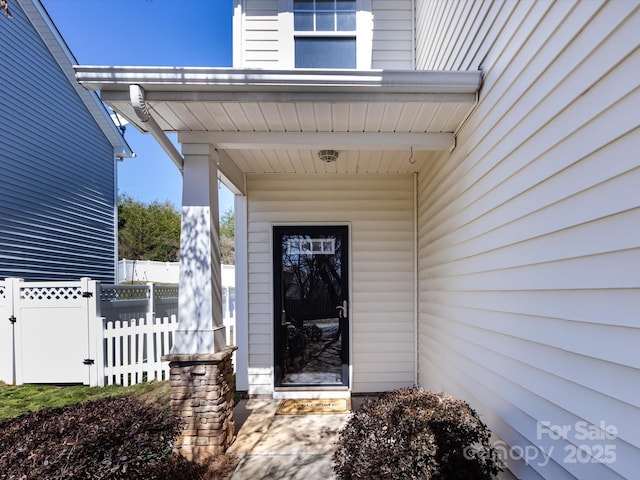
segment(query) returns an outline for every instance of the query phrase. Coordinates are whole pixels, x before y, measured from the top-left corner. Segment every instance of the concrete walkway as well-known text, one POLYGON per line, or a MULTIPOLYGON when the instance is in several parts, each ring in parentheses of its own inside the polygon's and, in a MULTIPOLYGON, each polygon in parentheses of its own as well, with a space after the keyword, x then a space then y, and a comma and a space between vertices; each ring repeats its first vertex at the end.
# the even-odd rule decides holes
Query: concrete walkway
POLYGON ((338 415, 323 414, 309 415, 275 415, 279 400, 242 400, 234 409, 234 418, 238 437, 226 453, 240 457, 240 461, 231 480, 256 480, 260 479, 299 480, 333 479, 332 464, 332 456, 339 431, 346 422, 349 416, 344 414, 338 415))

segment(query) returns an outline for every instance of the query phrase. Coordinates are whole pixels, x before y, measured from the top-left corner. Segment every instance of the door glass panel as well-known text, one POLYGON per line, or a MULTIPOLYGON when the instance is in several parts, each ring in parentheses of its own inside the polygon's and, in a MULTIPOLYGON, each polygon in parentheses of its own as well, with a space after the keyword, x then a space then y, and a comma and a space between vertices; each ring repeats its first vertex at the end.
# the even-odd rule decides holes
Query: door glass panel
POLYGON ((347 326, 348 317, 346 265, 347 231, 345 227, 277 227, 274 231, 275 290, 276 374, 276 384, 283 386, 310 385, 345 385, 348 379, 347 326))

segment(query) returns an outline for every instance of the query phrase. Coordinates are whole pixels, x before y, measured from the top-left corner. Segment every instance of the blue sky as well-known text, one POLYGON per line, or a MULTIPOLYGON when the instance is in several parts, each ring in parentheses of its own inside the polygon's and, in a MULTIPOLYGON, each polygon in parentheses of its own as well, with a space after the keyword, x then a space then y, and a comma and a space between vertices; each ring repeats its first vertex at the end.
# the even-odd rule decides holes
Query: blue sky
MULTIPOLYGON (((232 21, 232 0, 41 0, 79 64, 90 65, 198 66, 227 67, 232 65, 231 27, 232 21)), ((150 135, 140 133, 132 126, 128 126, 125 137, 136 154, 136 158, 126 159, 118 164, 118 179, 119 191, 145 203, 168 200, 179 208, 181 204, 182 180, 178 170, 150 135)), ((220 192, 220 211, 224 212, 233 206, 233 195, 223 188, 220 192)))

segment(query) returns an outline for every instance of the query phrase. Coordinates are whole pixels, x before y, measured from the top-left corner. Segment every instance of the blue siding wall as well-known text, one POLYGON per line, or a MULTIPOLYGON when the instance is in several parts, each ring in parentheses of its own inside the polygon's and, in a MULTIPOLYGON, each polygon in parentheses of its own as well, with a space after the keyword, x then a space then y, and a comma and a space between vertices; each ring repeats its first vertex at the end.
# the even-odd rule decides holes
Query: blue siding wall
POLYGON ((86 276, 111 283, 115 275, 115 198, 113 148, 64 75, 60 67, 28 20, 17 2, 12 2, 11 9, 14 19, 0 18, 0 37, 4 41, 0 53, 0 191, 0 278, 14 276, 34 280, 53 280, 72 279, 86 276))

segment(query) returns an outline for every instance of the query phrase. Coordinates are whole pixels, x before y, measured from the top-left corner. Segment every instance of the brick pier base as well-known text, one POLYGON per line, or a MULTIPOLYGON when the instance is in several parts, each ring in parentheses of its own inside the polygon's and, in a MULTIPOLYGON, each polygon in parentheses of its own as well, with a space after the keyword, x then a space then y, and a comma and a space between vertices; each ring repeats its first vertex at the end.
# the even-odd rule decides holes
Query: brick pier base
POLYGON ((201 460, 217 454, 224 453, 233 440, 234 434, 233 403, 233 375, 232 354, 238 347, 228 347, 219 352, 211 354, 169 354, 162 359, 170 362, 171 412, 183 420, 183 431, 174 444, 174 451, 191 460, 201 460))

